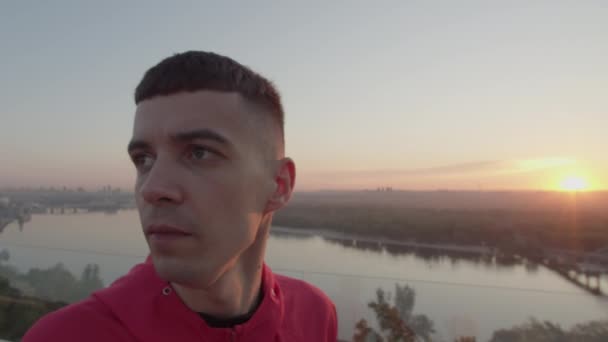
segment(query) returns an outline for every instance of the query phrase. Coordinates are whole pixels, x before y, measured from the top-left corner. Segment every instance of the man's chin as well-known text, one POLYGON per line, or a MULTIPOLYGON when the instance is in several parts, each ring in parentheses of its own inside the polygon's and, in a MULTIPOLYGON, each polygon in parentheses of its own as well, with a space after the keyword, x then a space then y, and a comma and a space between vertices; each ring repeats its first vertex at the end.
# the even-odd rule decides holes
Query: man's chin
POLYGON ((164 256, 152 255, 152 261, 157 274, 160 278, 168 282, 175 283, 188 287, 206 287, 214 281, 214 273, 211 267, 173 256, 164 256))

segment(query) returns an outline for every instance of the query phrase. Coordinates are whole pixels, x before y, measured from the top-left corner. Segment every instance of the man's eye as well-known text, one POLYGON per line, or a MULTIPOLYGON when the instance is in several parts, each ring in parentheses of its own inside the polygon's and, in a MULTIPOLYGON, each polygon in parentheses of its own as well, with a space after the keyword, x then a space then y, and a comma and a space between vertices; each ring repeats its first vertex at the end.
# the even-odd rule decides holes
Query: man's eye
POLYGON ((206 148, 198 146, 196 146, 191 148, 189 157, 193 160, 200 160, 207 159, 212 156, 213 152, 206 148))
POLYGON ((132 160, 137 169, 143 170, 148 169, 152 166, 153 162, 153 160, 152 156, 145 154, 137 154, 132 156, 132 160))

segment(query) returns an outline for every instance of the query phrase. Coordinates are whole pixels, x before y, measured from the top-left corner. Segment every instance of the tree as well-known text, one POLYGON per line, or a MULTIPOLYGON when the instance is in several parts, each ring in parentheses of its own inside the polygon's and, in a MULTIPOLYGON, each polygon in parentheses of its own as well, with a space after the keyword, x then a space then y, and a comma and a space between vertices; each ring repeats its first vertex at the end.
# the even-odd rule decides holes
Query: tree
POLYGON ((10 255, 8 250, 7 249, 3 249, 1 250, 0 251, 0 262, 4 261, 8 261, 10 259, 10 255))
POLYGON ((31 269, 24 275, 18 277, 30 284, 36 290, 36 296, 46 300, 58 300, 70 303, 86 298, 93 291, 103 287, 103 283, 99 276, 99 267, 95 264, 88 264, 85 268, 79 280, 65 268, 63 264, 59 263, 53 267, 43 270, 36 268, 31 269))
POLYGON ((78 298, 84 298, 94 291, 103 287, 103 283, 99 275, 99 266, 96 264, 87 264, 81 276, 81 278, 78 284, 78 298))
POLYGON ((353 342, 382 342, 385 340, 377 332, 370 327, 365 319, 361 319, 356 325, 355 334, 353 337, 353 342))
POLYGON ((23 297, 18 290, 10 286, 8 280, 0 278, 0 296, 3 298, 0 301, 0 339, 19 340, 31 326, 42 316, 61 307, 67 303, 46 301, 37 298, 23 297))
POLYGON ((415 290, 406 285, 402 286, 395 284, 395 293, 393 305, 389 303, 391 299, 391 293, 385 293, 384 289, 378 288, 376 294, 376 301, 370 302, 368 305, 375 313, 381 333, 368 326, 367 320, 360 320, 357 324, 354 340, 363 342, 374 341, 380 342, 415 341, 419 338, 425 341, 431 341, 431 335, 435 332, 432 321, 425 315, 414 315, 413 310, 415 303, 415 290))
POLYGON ((501 329, 494 332, 490 342, 521 342, 525 341, 552 342, 580 341, 593 342, 608 341, 608 321, 594 321, 582 324, 578 324, 569 330, 564 330, 557 324, 546 321, 542 322, 535 319, 530 319, 530 321, 521 325, 513 327, 509 329, 501 329))

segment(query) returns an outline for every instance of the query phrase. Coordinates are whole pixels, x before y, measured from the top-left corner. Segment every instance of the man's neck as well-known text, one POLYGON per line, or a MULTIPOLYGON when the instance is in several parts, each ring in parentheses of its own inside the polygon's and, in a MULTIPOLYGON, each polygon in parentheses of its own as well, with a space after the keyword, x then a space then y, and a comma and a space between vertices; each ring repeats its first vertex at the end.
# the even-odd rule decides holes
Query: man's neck
POLYGON ((176 283, 171 283, 177 294, 191 310, 209 315, 219 319, 227 319, 244 315, 254 310, 262 294, 262 280, 265 245, 269 227, 261 227, 254 244, 241 255, 234 265, 219 277, 211 287, 203 289, 182 286, 176 283))

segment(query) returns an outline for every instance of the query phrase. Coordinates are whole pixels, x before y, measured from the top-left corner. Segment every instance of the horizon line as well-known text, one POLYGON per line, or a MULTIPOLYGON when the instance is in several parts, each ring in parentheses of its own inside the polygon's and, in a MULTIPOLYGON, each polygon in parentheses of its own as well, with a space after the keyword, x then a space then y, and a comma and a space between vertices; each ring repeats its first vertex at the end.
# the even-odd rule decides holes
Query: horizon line
MULTIPOLYGON (((573 190, 545 189, 538 188, 524 189, 495 188, 493 189, 449 188, 419 189, 397 188, 386 186, 387 187, 367 188, 324 188, 312 189, 294 190, 293 193, 308 193, 331 192, 472 192, 485 193, 508 192, 512 192, 529 193, 533 192, 564 193, 589 193, 608 192, 608 188, 604 189, 573 190)), ((64 187, 48 186, 38 186, 34 187, 20 186, 2 186, 0 191, 40 191, 38 190, 65 192, 64 187)), ((79 188, 86 192, 105 191, 108 186, 110 186, 110 190, 118 190, 122 192, 132 193, 134 192, 131 188, 117 187, 109 185, 100 187, 86 187, 82 186, 72 187, 65 187, 66 191, 78 191, 79 188)))

